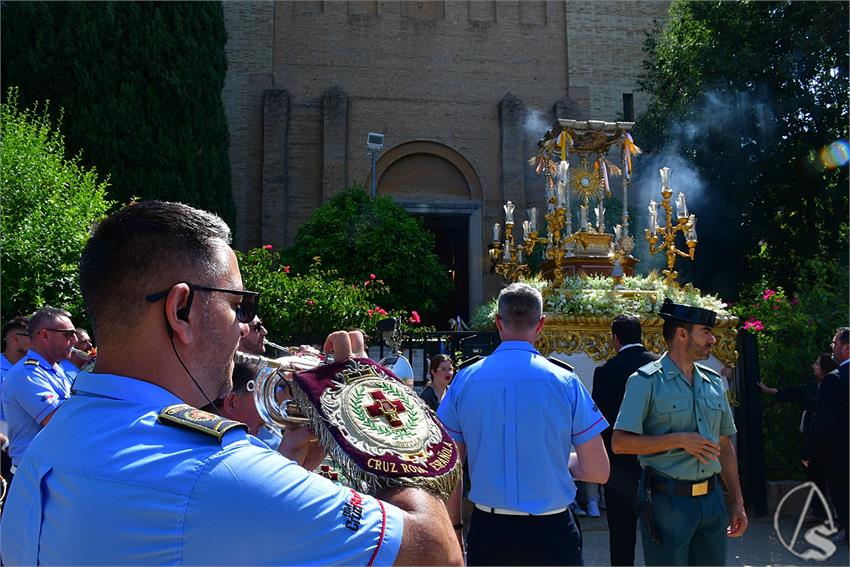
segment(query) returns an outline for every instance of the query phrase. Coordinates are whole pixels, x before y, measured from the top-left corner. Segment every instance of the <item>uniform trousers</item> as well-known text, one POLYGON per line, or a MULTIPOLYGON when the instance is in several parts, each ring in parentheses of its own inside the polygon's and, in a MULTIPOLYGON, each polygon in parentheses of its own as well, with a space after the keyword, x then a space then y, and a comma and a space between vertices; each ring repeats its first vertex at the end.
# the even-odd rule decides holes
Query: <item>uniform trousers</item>
MULTIPOLYGON (((648 528, 641 518, 641 529, 645 563, 647 566, 666 565, 726 565, 728 515, 723 493, 722 484, 717 477, 712 491, 702 496, 682 496, 674 494, 665 494, 653 491, 651 509, 662 542, 656 544, 651 541, 648 528)), ((643 478, 639 490, 643 489, 643 478)))
POLYGON ((635 457, 630 456, 633 462, 624 464, 617 464, 615 456, 612 460, 609 481, 605 484, 606 514, 607 521, 609 528, 609 540, 610 562, 611 566, 634 566, 634 558, 636 541, 637 515, 635 509, 635 500, 640 479, 641 468, 635 457))
POLYGON ((467 565, 583 565, 582 556, 582 539, 580 527, 569 509, 562 513, 544 516, 524 516, 504 515, 486 512, 476 508, 473 512, 468 540, 467 565))

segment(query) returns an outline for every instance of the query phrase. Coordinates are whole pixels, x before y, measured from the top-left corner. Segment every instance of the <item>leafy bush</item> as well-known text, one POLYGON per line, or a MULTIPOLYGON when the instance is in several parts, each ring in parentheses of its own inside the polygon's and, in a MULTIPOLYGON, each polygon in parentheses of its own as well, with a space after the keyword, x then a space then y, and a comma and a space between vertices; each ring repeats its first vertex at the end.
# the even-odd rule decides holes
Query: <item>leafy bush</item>
POLYGON ((294 339, 310 342, 321 340, 330 332, 340 329, 359 328, 376 337, 375 325, 379 320, 393 316, 402 318, 402 330, 407 334, 428 329, 421 327, 418 311, 389 310, 382 306, 390 292, 388 286, 375 274, 368 274, 363 281, 353 284, 341 279, 335 270, 324 267, 320 259, 315 258, 304 274, 297 274, 284 262, 280 253, 268 245, 243 253, 237 252, 245 287, 261 292, 260 314, 269 332, 269 338, 275 342, 285 344, 294 339))
MULTIPOLYGON (((772 288, 764 283, 754 288, 749 301, 731 308, 742 320, 744 330, 757 335, 761 381, 768 385, 780 388, 802 384, 811 379, 811 365, 820 354, 830 351, 829 344, 837 327, 847 323, 848 303, 848 280, 846 271, 834 263, 809 260, 797 278, 796 287, 799 291, 796 296, 790 296, 780 287, 772 288)), ((769 475, 774 479, 800 477, 799 454, 802 437, 798 430, 802 406, 780 402, 769 396, 763 396, 763 425, 766 463, 769 475)))
POLYGON ((446 270, 440 263, 434 251, 434 236, 423 228, 421 223, 388 197, 378 197, 373 201, 360 186, 356 185, 336 195, 315 211, 297 233, 293 246, 283 253, 295 272, 303 273, 308 271, 315 257, 321 257, 324 264, 330 266, 350 283, 366 281, 372 272, 379 273, 389 288, 384 299, 385 307, 396 309, 415 308, 426 313, 434 313, 449 295, 451 283, 446 270))
POLYGON ((96 170, 87 170, 80 165, 80 155, 66 160, 64 139, 58 128, 51 124, 47 107, 18 110, 18 91, 11 89, 0 109, 0 127, 2 131, 0 142, 0 193, 3 209, 0 218, 0 241, 2 268, 2 286, 0 296, 4 318, 30 312, 45 304, 65 307, 80 321, 84 316, 79 288, 78 261, 92 224, 104 215, 112 203, 105 199, 106 181, 98 182, 96 170))

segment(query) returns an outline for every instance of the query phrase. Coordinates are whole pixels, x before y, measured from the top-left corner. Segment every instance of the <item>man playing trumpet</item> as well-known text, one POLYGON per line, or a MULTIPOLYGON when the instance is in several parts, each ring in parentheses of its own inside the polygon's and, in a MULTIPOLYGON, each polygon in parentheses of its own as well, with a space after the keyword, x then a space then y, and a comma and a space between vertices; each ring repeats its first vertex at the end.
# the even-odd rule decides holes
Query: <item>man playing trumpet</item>
MULTIPOLYGON (((331 483, 264 446, 246 432, 245 425, 196 410, 229 391, 236 346, 255 316, 259 294, 245 290, 227 227, 217 216, 179 204, 150 201, 133 204, 107 217, 96 227, 80 258, 81 292, 100 347, 94 372, 79 375, 73 396, 57 412, 21 460, 0 525, 0 552, 6 564, 402 564, 461 564, 461 553, 443 502, 421 489, 398 489, 381 494, 383 501, 331 483)), ((349 333, 334 333, 326 346, 339 361, 362 349, 362 336, 352 345, 349 333)))

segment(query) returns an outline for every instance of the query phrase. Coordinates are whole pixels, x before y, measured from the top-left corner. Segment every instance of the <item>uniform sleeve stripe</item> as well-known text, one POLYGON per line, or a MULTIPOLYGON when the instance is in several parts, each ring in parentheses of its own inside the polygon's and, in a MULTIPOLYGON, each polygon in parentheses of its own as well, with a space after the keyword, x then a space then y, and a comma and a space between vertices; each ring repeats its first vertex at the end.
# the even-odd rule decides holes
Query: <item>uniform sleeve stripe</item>
POLYGON ((377 556, 383 542, 385 536, 387 516, 382 500, 376 499, 380 507, 382 514, 382 521, 381 532, 378 544, 373 554, 368 563, 368 566, 371 567, 373 564, 377 556))
POLYGON ((601 416, 598 420, 588 427, 581 431, 573 434, 573 437, 576 437, 586 432, 591 429, 604 419, 604 416, 601 416))

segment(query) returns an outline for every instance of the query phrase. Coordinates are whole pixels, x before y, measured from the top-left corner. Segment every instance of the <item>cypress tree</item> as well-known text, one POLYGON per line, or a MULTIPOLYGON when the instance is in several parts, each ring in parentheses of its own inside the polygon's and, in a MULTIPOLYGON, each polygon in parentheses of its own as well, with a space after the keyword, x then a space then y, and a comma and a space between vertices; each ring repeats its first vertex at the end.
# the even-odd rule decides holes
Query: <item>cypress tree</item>
POLYGON ((2 7, 2 81, 4 93, 9 87, 19 87, 20 105, 27 107, 37 100, 49 100, 51 111, 64 110, 63 127, 68 150, 72 155, 82 151, 82 163, 110 176, 109 196, 124 203, 134 197, 145 199, 155 198, 179 201, 218 213, 232 226, 236 216, 230 185, 227 126, 221 96, 226 70, 225 46, 226 34, 220 2, 3 2, 2 7))

